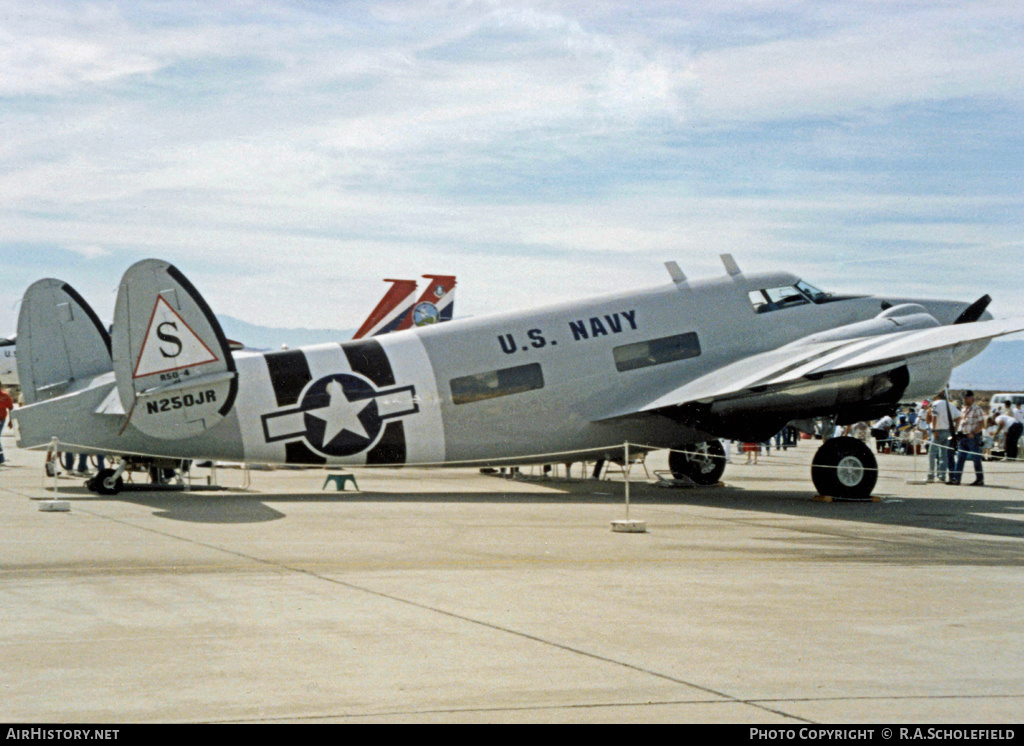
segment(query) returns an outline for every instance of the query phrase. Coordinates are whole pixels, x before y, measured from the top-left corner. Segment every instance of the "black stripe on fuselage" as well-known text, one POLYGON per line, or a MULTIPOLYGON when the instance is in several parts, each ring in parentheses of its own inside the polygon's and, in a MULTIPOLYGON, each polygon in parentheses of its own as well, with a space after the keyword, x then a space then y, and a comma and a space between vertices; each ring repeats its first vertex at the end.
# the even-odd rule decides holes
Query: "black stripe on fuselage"
POLYGON ((346 343, 341 345, 353 372, 360 374, 371 381, 376 387, 390 386, 395 384, 394 374, 388 358, 383 348, 379 342, 373 339, 346 343))
POLYGON ((304 388, 312 379, 311 372, 305 355, 300 349, 268 353, 264 355, 278 406, 289 406, 297 404, 301 393, 304 388))
POLYGON ((401 464, 406 462, 407 457, 406 442, 403 423, 399 421, 394 421, 387 424, 379 441, 366 455, 366 464, 401 464))
MULTIPOLYGON (((377 340, 370 339, 342 344, 342 348, 353 371, 370 380, 378 388, 396 385, 395 376, 389 359, 381 344, 377 340)), ((387 424, 377 444, 366 453, 367 464, 402 464, 407 460, 407 451, 404 427, 401 421, 394 421, 387 424)))
POLYGON ((314 452, 302 441, 297 440, 285 443, 286 464, 293 464, 318 465, 325 465, 327 461, 326 458, 314 452))

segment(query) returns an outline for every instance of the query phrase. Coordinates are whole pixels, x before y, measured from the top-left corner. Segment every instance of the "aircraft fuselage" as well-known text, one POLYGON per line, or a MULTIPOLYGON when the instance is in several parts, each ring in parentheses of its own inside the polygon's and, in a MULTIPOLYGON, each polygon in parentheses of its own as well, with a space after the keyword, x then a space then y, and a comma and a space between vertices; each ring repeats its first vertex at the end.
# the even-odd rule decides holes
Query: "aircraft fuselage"
MULTIPOLYGON (((624 441, 651 447, 677 447, 729 433, 711 433, 699 423, 658 413, 626 418, 616 417, 734 361, 778 348, 815 333, 875 318, 883 307, 881 298, 821 296, 758 306, 751 297, 761 290, 795 286, 799 279, 785 272, 730 276, 622 293, 528 311, 459 320, 370 339, 259 354, 236 353, 237 397, 228 416, 197 434, 178 439, 147 436, 141 419, 196 413, 222 395, 216 387, 172 391, 140 401, 129 414, 119 410, 113 373, 75 384, 65 395, 19 410, 23 446, 41 446, 56 436, 65 450, 274 463, 441 464, 574 460, 615 451, 624 441), (75 416, 53 417, 59 406, 75 416)), ((888 304, 919 303, 942 324, 950 324, 965 303, 886 298, 888 304)), ((958 353, 965 358, 983 349, 984 341, 958 353)))

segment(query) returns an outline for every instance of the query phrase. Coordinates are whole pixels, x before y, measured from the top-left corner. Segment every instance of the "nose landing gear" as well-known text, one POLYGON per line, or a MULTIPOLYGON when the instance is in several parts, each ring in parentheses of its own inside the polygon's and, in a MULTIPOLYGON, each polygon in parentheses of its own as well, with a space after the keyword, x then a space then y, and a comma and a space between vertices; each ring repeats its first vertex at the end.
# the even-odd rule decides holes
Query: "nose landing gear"
POLYGON ((678 451, 671 451, 669 455, 669 467, 676 479, 682 479, 687 478, 697 484, 705 486, 716 484, 720 481, 725 469, 726 461, 724 448, 718 439, 684 446, 678 451))

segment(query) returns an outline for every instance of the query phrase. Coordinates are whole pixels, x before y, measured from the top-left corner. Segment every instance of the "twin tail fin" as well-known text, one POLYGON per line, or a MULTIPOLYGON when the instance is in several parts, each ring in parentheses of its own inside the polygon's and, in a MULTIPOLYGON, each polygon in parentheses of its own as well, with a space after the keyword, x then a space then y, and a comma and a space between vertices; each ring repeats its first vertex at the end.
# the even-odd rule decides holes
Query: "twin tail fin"
POLYGON ((25 403, 32 404, 48 400, 72 391, 77 383, 87 381, 112 370, 111 337, 91 307, 73 287, 60 280, 49 278, 37 281, 26 290, 20 308, 17 333, 18 375, 25 403))
POLYGON ((238 389, 237 372, 230 344, 214 314, 198 291, 176 267, 162 260, 148 259, 131 266, 121 280, 115 310, 112 358, 119 397, 132 425, 147 435, 161 439, 176 440, 200 434, 224 419, 233 407, 238 389))

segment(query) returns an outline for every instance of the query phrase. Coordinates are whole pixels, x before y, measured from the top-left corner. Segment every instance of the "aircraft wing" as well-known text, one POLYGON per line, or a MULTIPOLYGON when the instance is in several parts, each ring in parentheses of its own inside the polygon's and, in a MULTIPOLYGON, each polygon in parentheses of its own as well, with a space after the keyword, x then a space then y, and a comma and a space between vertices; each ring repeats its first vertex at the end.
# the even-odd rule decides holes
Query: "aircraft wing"
POLYGON ((866 419, 871 407, 894 404, 906 397, 930 396, 944 387, 953 367, 978 352, 977 346, 992 338, 1024 330, 1024 318, 1012 318, 897 332, 870 337, 803 344, 798 342, 732 362, 635 407, 632 411, 620 411, 603 420, 658 412, 712 431, 747 431, 746 422, 755 431, 776 429, 780 422, 845 410, 856 415, 855 420, 866 419))

